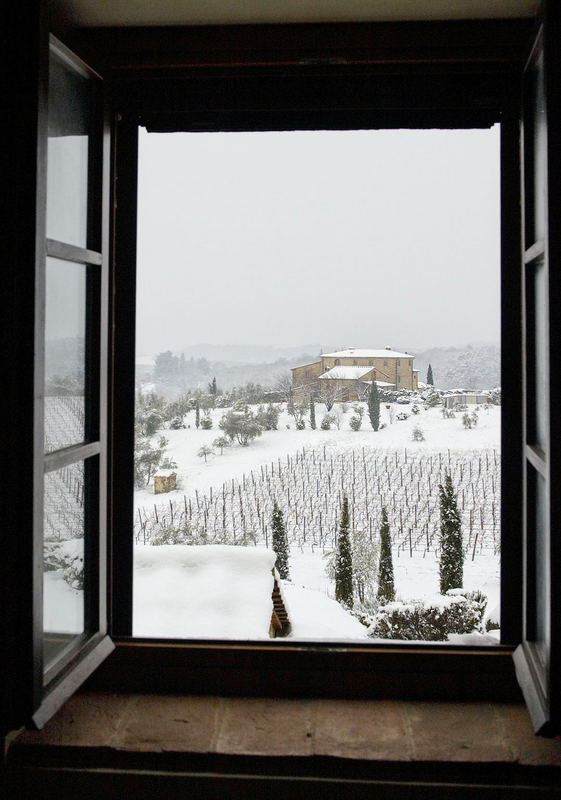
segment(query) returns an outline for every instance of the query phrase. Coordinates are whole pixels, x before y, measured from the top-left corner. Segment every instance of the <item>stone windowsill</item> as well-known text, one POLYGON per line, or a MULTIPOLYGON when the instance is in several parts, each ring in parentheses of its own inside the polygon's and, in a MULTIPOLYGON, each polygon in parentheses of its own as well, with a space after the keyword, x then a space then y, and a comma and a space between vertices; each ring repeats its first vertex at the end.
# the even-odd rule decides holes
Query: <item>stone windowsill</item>
POLYGON ((126 695, 91 692, 75 695, 41 731, 24 731, 11 745, 9 762, 18 768, 86 764, 97 767, 159 769, 201 766, 212 770, 213 763, 229 770, 250 758, 252 770, 265 770, 274 763, 277 772, 283 761, 292 774, 350 774, 357 775, 357 769, 370 776, 390 770, 415 777, 414 769, 432 764, 442 776, 446 773, 461 777, 478 764, 478 774, 534 782, 530 777, 541 773, 538 782, 561 786, 561 739, 542 739, 533 734, 525 707, 516 704, 409 702, 404 701, 250 698, 199 696, 126 695))

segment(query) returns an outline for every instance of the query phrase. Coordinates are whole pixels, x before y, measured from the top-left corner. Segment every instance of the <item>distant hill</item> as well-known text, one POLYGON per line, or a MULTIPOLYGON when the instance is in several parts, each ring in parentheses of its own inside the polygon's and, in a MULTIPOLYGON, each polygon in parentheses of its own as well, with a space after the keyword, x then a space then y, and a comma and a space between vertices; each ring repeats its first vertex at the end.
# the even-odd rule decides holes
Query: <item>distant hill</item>
POLYGON ((496 345, 488 344, 468 345, 461 347, 436 347, 415 354, 414 367, 419 370, 419 380, 425 382, 429 362, 432 366, 435 387, 442 389, 449 389, 458 388, 477 389, 492 388, 500 385, 500 348, 496 345))
POLYGON ((241 364, 269 364, 284 359, 297 363, 301 357, 307 358, 311 353, 315 359, 321 350, 321 345, 316 343, 301 345, 294 347, 281 347, 253 345, 220 345, 200 343, 183 348, 176 352, 183 353, 186 359, 192 358, 197 359, 203 358, 211 362, 222 362, 226 364, 236 363, 241 364))

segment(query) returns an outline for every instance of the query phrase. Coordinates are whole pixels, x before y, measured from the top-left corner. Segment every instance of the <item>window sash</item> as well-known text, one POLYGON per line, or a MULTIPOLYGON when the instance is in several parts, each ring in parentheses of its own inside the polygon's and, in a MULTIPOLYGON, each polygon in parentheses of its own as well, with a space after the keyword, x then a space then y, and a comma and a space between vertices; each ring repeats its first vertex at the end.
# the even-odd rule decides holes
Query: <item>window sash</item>
MULTIPOLYGON (((34 541, 33 592, 33 687, 30 701, 32 722, 39 728, 113 648, 107 632, 105 564, 106 560, 106 423, 104 410, 107 402, 106 377, 107 341, 107 242, 108 226, 107 137, 104 133, 104 116, 100 77, 52 35, 47 38, 45 26, 40 75, 43 101, 39 115, 37 177, 39 196, 36 218, 35 311, 34 487, 33 496, 34 541), (45 453, 45 310, 47 257, 83 273, 84 379, 85 416, 82 440, 45 453), (44 568, 43 564, 45 476, 75 464, 84 464, 84 515, 83 519, 84 569, 83 633, 72 634, 67 647, 56 644, 52 661, 47 660, 43 600, 44 568), (48 91, 49 67, 53 58, 67 71, 91 82, 88 88, 91 102, 92 124, 88 131, 87 178, 84 246, 46 238, 47 188, 47 144, 50 95, 48 91)), ((75 115, 70 124, 75 128, 79 118, 75 115)))

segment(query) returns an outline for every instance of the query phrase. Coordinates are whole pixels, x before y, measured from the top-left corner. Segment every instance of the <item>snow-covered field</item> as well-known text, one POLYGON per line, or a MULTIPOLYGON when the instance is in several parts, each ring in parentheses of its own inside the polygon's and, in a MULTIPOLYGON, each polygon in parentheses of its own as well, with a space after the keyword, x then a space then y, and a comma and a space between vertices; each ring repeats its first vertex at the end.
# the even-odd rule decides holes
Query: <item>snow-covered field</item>
MULTIPOLYGON (((471 474, 467 475, 467 466, 472 463, 475 486, 477 463, 483 461, 491 471, 494 458, 493 497, 489 496, 490 484, 482 484, 485 498, 475 495, 471 498, 472 506, 482 513, 483 504, 494 503, 492 538, 477 534, 473 509, 473 543, 470 535, 464 570, 464 588, 482 590, 488 597, 486 617, 499 621, 499 559, 500 457, 500 407, 491 406, 479 409, 477 425, 471 429, 463 427, 461 411, 453 419, 444 419, 440 408, 422 409, 418 415, 411 414, 411 406, 397 404, 391 409, 382 406, 382 429, 374 433, 365 413, 361 430, 351 431, 349 421, 354 412, 350 403, 338 429, 320 430, 319 423, 326 409, 316 405, 317 430, 296 430, 293 419, 284 411, 280 416, 278 430, 266 432, 246 447, 235 445, 220 453, 218 449, 205 460, 197 454, 203 445, 210 446, 221 432, 217 425, 225 410, 217 409, 212 412, 213 428, 209 430, 194 427, 194 411, 185 417, 186 429, 164 431, 169 444, 167 453, 177 462, 178 490, 156 497, 150 487, 135 493, 136 520, 154 518, 154 504, 159 521, 181 513, 187 520, 187 508, 195 515, 198 507, 211 528, 217 524, 218 516, 211 521, 210 500, 220 509, 226 490, 236 497, 238 492, 245 494, 261 492, 266 484, 280 480, 285 492, 291 476, 297 476, 285 515, 294 521, 294 508, 300 501, 309 506, 309 484, 298 499, 298 485, 304 462, 323 458, 325 464, 340 457, 346 468, 350 455, 368 453, 375 469, 381 458, 393 457, 409 464, 426 464, 429 458, 442 460, 442 469, 452 467, 458 476, 461 472, 466 496, 471 474), (414 427, 422 429, 425 441, 412 441, 414 427), (408 420, 396 420, 399 412, 409 414, 408 420)), ((291 639, 366 639, 366 629, 334 600, 334 585, 325 573, 326 559, 336 526, 338 511, 335 507, 332 520, 326 515, 324 522, 331 536, 320 540, 317 530, 305 532, 291 535, 290 582, 283 582, 283 591, 292 621, 291 639)), ((397 597, 406 600, 438 601, 438 552, 434 544, 439 522, 437 504, 425 504, 432 514, 429 547, 420 526, 422 546, 410 547, 416 532, 399 546, 395 532, 393 553, 397 597)), ((264 521, 261 529, 253 528, 247 542, 258 547, 271 545, 264 521)), ((375 532, 380 510, 379 497, 361 498, 371 509, 375 532)), ((262 517, 270 511, 270 501, 263 492, 256 501, 262 517)), ((142 554, 150 545, 143 542, 141 523, 137 527, 137 553, 142 554)), ((401 491, 402 499, 417 510, 416 498, 407 498, 407 488, 401 491)), ((185 622, 178 619, 176 636, 184 636, 185 622)), ((135 627, 142 628, 140 606, 135 615, 135 627)), ((317 483, 318 491, 326 491, 324 474, 322 484, 317 483)), ((399 486, 391 484, 390 490, 399 497, 399 486)), ((171 608, 163 608, 162 615, 174 614, 171 608)), ((433 480, 432 493, 437 496, 437 487, 433 480)), ((392 511, 395 521, 399 512, 397 508, 392 511)), ((490 526, 489 511, 484 524, 490 526)), ((419 496, 419 512, 424 498, 419 496)), ((235 517, 233 504, 230 513, 235 517)))
MULTIPOLYGON (((462 424, 462 413, 458 412, 454 419, 443 419, 440 407, 424 410, 421 406, 419 415, 411 415, 411 406, 392 404, 394 414, 404 412, 410 415, 408 419, 390 424, 390 410, 381 405, 381 424, 386 426, 377 432, 373 432, 366 414, 359 432, 350 430, 349 421, 354 413, 350 403, 342 421, 341 430, 322 431, 318 428, 326 408, 321 404, 316 404, 317 430, 311 430, 308 422, 305 430, 296 430, 293 418, 284 411, 280 414, 278 430, 265 432, 247 447, 236 445, 225 449, 221 456, 218 449, 206 462, 196 454, 203 445, 212 446, 212 442, 223 433, 217 426, 225 409, 216 409, 211 412, 214 427, 209 430, 195 428, 195 412, 190 412, 185 418, 188 429, 162 431, 169 442, 167 453, 178 465, 177 473, 180 487, 176 492, 166 495, 165 499, 187 496, 194 497, 196 491, 203 493, 230 480, 303 449, 320 449, 325 445, 331 448, 359 448, 363 446, 385 449, 400 449, 430 451, 500 449, 500 406, 490 406, 480 411, 478 425, 467 431, 462 424), (417 424, 423 432, 426 441, 412 442, 412 431, 417 424)), ((161 498, 155 497, 151 486, 135 492, 135 508, 152 505, 161 498)))
MULTIPOLYGON (((438 602, 438 481, 444 469, 451 469, 460 488, 465 549, 464 589, 480 589, 488 598, 486 618, 499 621, 500 406, 480 408, 476 427, 466 430, 459 411, 453 419, 444 419, 440 408, 423 409, 415 416, 408 405, 382 406, 382 429, 374 433, 365 413, 360 431, 349 428, 354 404, 349 404, 338 428, 325 431, 318 428, 326 409, 316 405, 317 430, 295 430, 294 420, 283 410, 277 430, 265 432, 248 446, 233 445, 220 454, 216 447, 206 462, 197 452, 221 435, 218 425, 224 409, 212 411, 213 429, 205 430, 194 426, 194 411, 185 417, 186 429, 161 431, 170 442, 166 453, 177 462, 178 490, 156 497, 151 486, 135 493, 135 515, 138 520, 175 513, 198 509, 210 528, 218 522, 211 514, 210 498, 224 498, 227 490, 234 497, 248 498, 243 524, 248 520, 248 544, 270 561, 269 517, 273 498, 283 499, 290 544, 290 580, 281 583, 292 626, 290 638, 300 640, 366 640, 366 628, 334 600, 334 587, 326 572, 326 557, 333 545, 342 491, 354 495, 355 524, 366 529, 376 543, 381 503, 394 504, 389 510, 393 539, 393 558, 397 599, 438 602), (414 427, 421 428, 425 441, 412 441, 414 427), (399 412, 410 414, 407 420, 396 420, 399 412), (384 485, 373 487, 381 474, 384 485), (328 512, 318 518, 325 502, 328 512)), ((136 635, 186 638, 267 638, 266 614, 250 612, 251 599, 237 620, 221 590, 225 555, 241 549, 222 545, 222 566, 205 566, 198 576, 182 554, 186 546, 154 547, 142 539, 140 522, 136 530, 134 631, 136 635)), ((70 586, 56 570, 45 574, 45 629, 79 633, 83 623, 83 592, 70 586)), ((236 512, 233 504, 228 509, 235 532, 236 512)), ((495 642, 494 635, 477 638, 478 643, 495 642)))

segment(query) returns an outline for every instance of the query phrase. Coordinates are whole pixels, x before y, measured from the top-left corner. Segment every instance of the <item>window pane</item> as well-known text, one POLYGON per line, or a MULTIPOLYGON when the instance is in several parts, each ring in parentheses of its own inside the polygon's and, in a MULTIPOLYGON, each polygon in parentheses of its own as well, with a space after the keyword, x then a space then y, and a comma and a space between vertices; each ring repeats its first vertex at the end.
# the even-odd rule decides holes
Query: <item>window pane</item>
POLYGON ((87 269, 86 265, 48 258, 46 272, 45 373, 45 453, 85 441, 85 366, 87 269))
POLYGON ((545 114, 545 104, 543 58, 543 53, 539 59, 533 74, 534 80, 534 99, 535 107, 533 117, 533 125, 534 191, 534 235, 536 240, 545 238, 546 218, 545 210, 547 206, 546 192, 547 188, 546 169, 547 125, 545 114))
POLYGON ((547 485, 543 476, 527 461, 528 498, 526 526, 528 542, 526 572, 528 598, 525 637, 536 645, 536 652, 546 668, 547 661, 550 621, 548 598, 550 593, 549 576, 548 520, 547 485))
POLYGON ((73 69, 56 54, 51 52, 49 80, 48 158, 47 181, 47 237, 82 247, 87 247, 88 189, 88 176, 91 82, 73 69))
POLYGON ((246 614, 239 585, 256 587, 254 608, 271 608, 271 588, 258 596, 259 574, 267 576, 267 554, 279 550, 278 529, 285 528, 289 570, 278 572, 293 639, 353 640, 402 639, 497 644, 499 627, 500 491, 499 128, 474 131, 348 131, 140 135, 137 312, 137 400, 135 464, 135 635, 190 637, 269 638, 269 625, 246 614), (349 535, 352 577, 342 596, 339 569, 343 524, 349 535), (442 521, 454 521, 449 541, 443 542, 442 521), (439 488, 450 475, 452 486, 443 504, 439 488), (376 388, 379 417, 368 404, 376 388), (450 553, 463 569, 455 571, 446 561, 450 553))
POLYGON ((44 481, 44 610, 43 614, 44 636, 44 670, 48 670, 71 646, 84 631, 84 567, 85 545, 84 484, 84 463, 80 462, 46 474, 44 481))
POLYGON ((536 482, 535 489, 535 507, 533 511, 534 518, 531 522, 535 525, 535 551, 536 555, 535 568, 535 639, 537 646, 537 650, 543 660, 546 659, 549 622, 548 598, 550 593, 549 588, 548 567, 549 561, 547 527, 547 500, 546 483, 542 475, 536 472, 535 477, 536 482))
POLYGON ((535 329, 535 351, 534 355, 535 361, 535 426, 537 443, 543 448, 547 442, 548 432, 547 354, 549 351, 547 339, 547 321, 546 317, 547 299, 546 269, 542 260, 536 267, 535 278, 535 307, 534 311, 535 329))

